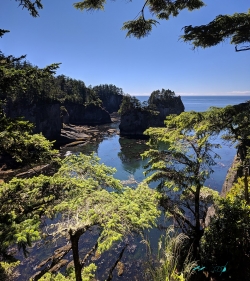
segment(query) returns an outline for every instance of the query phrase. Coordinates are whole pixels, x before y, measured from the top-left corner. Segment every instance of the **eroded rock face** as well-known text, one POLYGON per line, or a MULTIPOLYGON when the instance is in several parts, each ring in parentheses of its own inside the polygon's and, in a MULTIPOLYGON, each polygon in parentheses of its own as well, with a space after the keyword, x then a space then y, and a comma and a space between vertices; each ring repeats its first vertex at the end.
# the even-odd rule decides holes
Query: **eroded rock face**
POLYGON ((142 137, 145 130, 150 127, 156 127, 163 126, 164 124, 163 120, 160 119, 160 115, 154 115, 150 112, 148 111, 144 111, 140 109, 136 109, 129 111, 122 115, 121 118, 121 122, 119 126, 120 131, 120 135, 129 136, 135 136, 142 137))
POLYGON ((240 158, 236 155, 228 171, 224 182, 222 187, 221 194, 222 197, 226 197, 226 195, 230 190, 239 177, 243 176, 242 166, 240 164, 240 158))
POLYGON ((61 129, 60 106, 59 102, 51 102, 41 101, 38 103, 30 103, 25 100, 15 102, 8 102, 5 108, 6 115, 11 118, 24 117, 24 119, 36 125, 33 131, 35 133, 42 133, 48 140, 53 140, 57 139, 60 135, 61 129))
POLYGON ((109 113, 101 107, 91 104, 87 106, 86 106, 79 104, 69 103, 65 103, 64 106, 66 109, 68 113, 69 117, 69 122, 70 124, 79 125, 96 125, 108 123, 111 123, 111 119, 109 113))
POLYGON ((168 103, 162 104, 158 103, 156 106, 158 112, 159 110, 160 114, 160 118, 164 120, 166 117, 167 116, 171 114, 177 114, 177 115, 185 111, 183 110, 185 109, 180 96, 170 99, 168 103))
POLYGON ((126 112, 122 114, 121 118, 121 122, 119 127, 120 129, 120 134, 124 136, 129 136, 142 137, 144 131, 150 127, 164 127, 164 121, 166 117, 171 114, 179 114, 184 112, 184 106, 180 97, 173 97, 175 98, 170 98, 168 103, 160 104, 162 103, 155 104, 155 109, 158 114, 156 115, 151 111, 140 108, 135 108, 126 112))
POLYGON ((109 98, 100 96, 101 101, 102 99, 104 109, 110 113, 117 112, 119 110, 123 97, 122 95, 112 95, 112 94, 108 97, 109 98))

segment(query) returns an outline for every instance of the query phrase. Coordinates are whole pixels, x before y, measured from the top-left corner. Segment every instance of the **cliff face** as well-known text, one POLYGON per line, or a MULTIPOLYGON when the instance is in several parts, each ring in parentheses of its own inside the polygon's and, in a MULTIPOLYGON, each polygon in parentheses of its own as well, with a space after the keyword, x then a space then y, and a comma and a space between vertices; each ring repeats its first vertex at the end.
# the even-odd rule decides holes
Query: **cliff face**
POLYGON ((64 106, 66 109, 68 113, 68 120, 70 124, 79 125, 95 125, 100 124, 111 123, 111 119, 109 113, 101 107, 91 104, 87 106, 86 106, 79 104, 69 103, 65 103, 64 106))
POLYGON ((105 96, 101 96, 103 95, 99 94, 100 99, 102 100, 104 109, 110 113, 117 112, 119 110, 123 97, 122 95, 118 95, 112 94, 109 95, 108 98, 105 96))
POLYGON ((159 115, 154 115, 150 112, 148 111, 144 111, 138 108, 130 111, 128 111, 121 116, 121 122, 119 126, 120 131, 120 135, 131 136, 135 136, 142 137, 145 130, 150 127, 156 127, 163 126, 164 124, 159 115))
POLYGON ((243 176, 242 166, 240 164, 240 158, 236 155, 234 158, 233 162, 227 173, 225 180, 222 187, 221 194, 222 197, 225 197, 239 177, 243 176))
POLYGON ((6 115, 11 118, 22 117, 26 120, 36 125, 33 131, 35 133, 42 133, 47 139, 52 140, 57 139, 60 135, 61 129, 60 108, 60 104, 56 102, 48 103, 50 102, 41 102, 37 104, 33 104, 26 101, 26 100, 15 102, 9 102, 6 104, 5 111, 6 115))
POLYGON ((100 107, 95 105, 91 104, 87 106, 72 103, 68 103, 63 106, 58 102, 48 102, 30 103, 26 100, 20 100, 16 102, 9 101, 4 108, 7 117, 13 118, 22 117, 35 125, 33 132, 36 133, 42 133, 47 139, 52 140, 56 140, 60 137, 62 125, 62 123, 69 123, 77 125, 95 125, 99 124, 110 123, 111 119, 109 113, 100 107))
POLYGON ((121 122, 119 127, 120 129, 120 134, 126 136, 135 136, 142 137, 144 131, 150 127, 164 127, 164 121, 166 117, 171 114, 179 114, 184 111, 184 106, 180 97, 169 98, 169 103, 164 102, 164 104, 159 102, 154 104, 156 113, 158 111, 158 115, 153 114, 152 111, 145 109, 139 107, 128 110, 121 115, 121 122))
POLYGON ((185 109, 180 96, 169 99, 167 102, 163 103, 159 103, 161 102, 156 103, 156 108, 160 113, 160 118, 164 120, 166 116, 170 115, 171 114, 177 114, 177 115, 185 111, 183 110, 185 109))

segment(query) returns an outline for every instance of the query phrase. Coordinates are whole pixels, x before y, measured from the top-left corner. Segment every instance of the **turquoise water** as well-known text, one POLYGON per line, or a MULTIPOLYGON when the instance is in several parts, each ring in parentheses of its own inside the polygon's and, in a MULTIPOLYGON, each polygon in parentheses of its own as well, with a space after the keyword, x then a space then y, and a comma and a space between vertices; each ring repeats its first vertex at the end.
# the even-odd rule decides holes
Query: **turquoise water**
MULTIPOLYGON (((64 149, 62 153, 77 153, 82 152, 88 154, 94 151, 99 156, 101 162, 117 169, 115 177, 121 180, 135 179, 138 183, 144 179, 144 167, 147 161, 141 159, 140 154, 144 152, 147 147, 144 140, 138 140, 125 138, 118 135, 108 136, 101 140, 82 146, 64 149)), ((129 249, 125 251, 125 254, 122 260, 125 264, 125 274, 119 278, 115 273, 113 280, 144 280, 141 274, 146 257, 145 247, 135 238, 130 241, 129 249)), ((45 258, 49 257, 55 249, 65 243, 58 241, 57 245, 47 244, 42 241, 36 244, 30 251, 30 257, 33 259, 23 259, 20 267, 21 275, 17 280, 22 281, 27 280, 36 270, 35 266, 45 258)), ((223 147, 217 151, 221 157, 217 164, 214 168, 214 172, 209 180, 205 184, 216 190, 220 191, 225 178, 227 171, 231 164, 236 151, 235 148, 223 143, 218 137, 214 142, 219 142, 223 147)), ((229 104, 237 104, 246 101, 248 97, 184 97, 182 98, 186 111, 194 110, 199 111, 205 111, 211 106, 223 107, 229 104)), ((98 261, 98 271, 96 276, 98 280, 104 280, 105 271, 112 266, 116 258, 119 254, 119 250, 124 244, 121 243, 116 246, 98 261)), ((88 250, 93 246, 94 240, 96 234, 92 233, 91 235, 87 234, 82 237, 80 242, 81 256, 84 256, 88 250)), ((157 242, 161 233, 159 229, 155 228, 148 233, 152 248, 157 250, 157 242)), ((118 123, 103 125, 98 127, 105 132, 109 127, 118 129, 118 123)), ((147 100, 149 97, 137 97, 142 101, 147 100)), ((68 254, 69 259, 73 259, 71 253, 68 254)), ((151 187, 156 186, 153 183, 151 187)))
MULTIPOLYGON (((69 150, 72 152, 78 152, 89 153, 92 151, 96 152, 102 163, 117 169, 115 176, 116 177, 121 180, 127 180, 132 177, 139 182, 145 178, 143 173, 144 169, 143 167, 147 161, 141 159, 140 154, 144 152, 146 148, 145 141, 125 138, 118 135, 113 136, 107 136, 99 143, 92 144, 82 147, 76 147, 69 150)), ((206 111, 211 106, 223 107, 228 105, 232 105, 244 102, 250 98, 250 97, 238 96, 192 96, 194 97, 186 96, 181 98, 185 107, 185 111, 195 110, 196 111, 206 111)), ((222 142, 221 138, 216 138, 212 142, 221 144, 222 148, 215 151, 222 157, 218 159, 217 164, 214 168, 214 172, 205 184, 210 187, 220 192, 223 183, 236 151, 234 147, 222 142)), ((149 96, 138 96, 137 98, 141 101, 147 100, 149 96)), ((99 126, 100 129, 107 130, 107 125, 99 126)), ((112 124, 112 128, 118 128, 118 124, 112 124)), ((155 183, 150 186, 154 187, 155 183)))

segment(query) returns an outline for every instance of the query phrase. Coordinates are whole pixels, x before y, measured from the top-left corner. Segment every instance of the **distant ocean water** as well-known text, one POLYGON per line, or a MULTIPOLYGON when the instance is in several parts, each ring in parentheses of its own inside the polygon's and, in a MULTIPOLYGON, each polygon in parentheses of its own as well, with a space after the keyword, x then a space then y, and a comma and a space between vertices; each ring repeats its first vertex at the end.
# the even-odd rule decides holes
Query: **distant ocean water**
MULTIPOLYGON (((220 107, 224 107, 228 105, 233 105, 245 102, 248 100, 250 100, 250 96, 182 96, 181 98, 185 107, 185 111, 190 111, 192 110, 202 112, 202 111, 206 111, 209 107, 213 106, 220 107)), ((141 101, 141 102, 146 101, 148 100, 149 96, 137 96, 135 97, 141 101)))
MULTIPOLYGON (((206 111, 209 107, 213 106, 218 107, 224 107, 228 105, 233 105, 245 102, 250 100, 250 96, 182 96, 181 98, 185 107, 185 111, 189 111, 193 110, 194 111, 201 112, 206 111)), ((224 142, 219 138, 213 139, 213 143, 219 143, 222 147, 216 151, 221 157, 221 159, 217 161, 218 163, 214 168, 215 172, 211 176, 206 182, 205 184, 210 187, 216 190, 220 191, 224 181, 227 171, 231 165, 231 164, 236 153, 236 149, 225 142, 224 142)), ((148 100, 149 96, 135 96, 142 102, 148 100)))

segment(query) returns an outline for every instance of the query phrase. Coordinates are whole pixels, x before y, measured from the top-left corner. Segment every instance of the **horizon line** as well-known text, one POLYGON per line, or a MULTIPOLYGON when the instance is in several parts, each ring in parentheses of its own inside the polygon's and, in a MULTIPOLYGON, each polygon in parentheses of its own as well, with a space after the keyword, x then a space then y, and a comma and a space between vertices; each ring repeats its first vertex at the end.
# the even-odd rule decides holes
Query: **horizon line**
MULTIPOLYGON (((188 97, 187 96, 191 97, 200 96, 208 96, 212 97, 210 96, 217 97, 231 97, 229 96, 234 97, 238 97, 236 96, 245 97, 250 97, 250 93, 248 94, 179 94, 177 93, 174 95, 179 96, 184 96, 188 97)), ((150 96, 150 94, 130 94, 128 95, 135 96, 150 96)))

